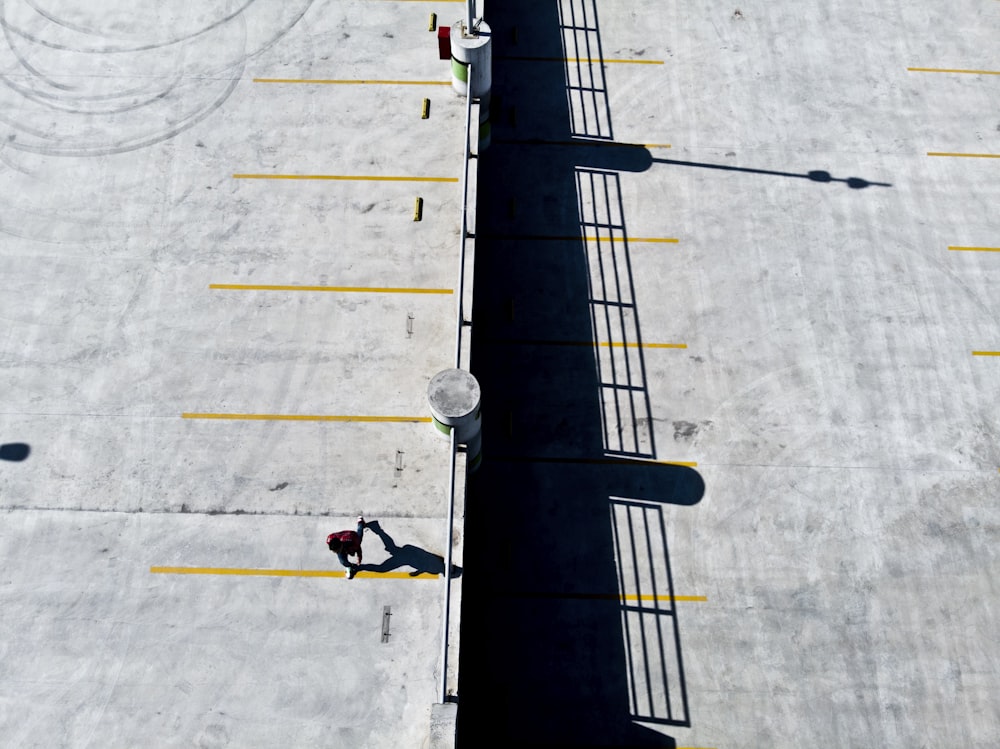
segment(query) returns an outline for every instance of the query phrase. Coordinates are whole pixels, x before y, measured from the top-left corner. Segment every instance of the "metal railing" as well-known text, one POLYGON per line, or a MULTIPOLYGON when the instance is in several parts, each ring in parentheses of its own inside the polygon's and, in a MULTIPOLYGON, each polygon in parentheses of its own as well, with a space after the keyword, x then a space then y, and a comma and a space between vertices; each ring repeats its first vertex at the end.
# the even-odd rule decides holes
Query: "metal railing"
POLYGON ((455 367, 461 368, 462 346, 462 333, 465 326, 464 313, 464 301, 466 246, 469 235, 468 225, 469 166, 471 159, 471 132, 473 98, 471 94, 472 68, 471 62, 467 68, 468 81, 465 130, 465 139, 461 188, 462 196, 459 256, 458 290, 456 332, 455 367))
MULTIPOLYGON (((471 91, 472 67, 469 63, 467 70, 469 84, 466 95, 466 112, 463 174, 461 184, 462 201, 459 258, 456 340, 454 367, 461 369, 463 330, 466 325, 464 302, 466 253, 469 234, 468 225, 469 166, 471 161, 472 113, 473 97, 471 91)), ((452 558, 454 524, 457 451, 456 430, 452 427, 450 440, 448 520, 445 544, 444 576, 445 580, 441 653, 441 672, 440 703, 448 702, 448 655, 451 601, 452 558)), ((474 2, 470 1, 467 5, 474 8, 474 2)))

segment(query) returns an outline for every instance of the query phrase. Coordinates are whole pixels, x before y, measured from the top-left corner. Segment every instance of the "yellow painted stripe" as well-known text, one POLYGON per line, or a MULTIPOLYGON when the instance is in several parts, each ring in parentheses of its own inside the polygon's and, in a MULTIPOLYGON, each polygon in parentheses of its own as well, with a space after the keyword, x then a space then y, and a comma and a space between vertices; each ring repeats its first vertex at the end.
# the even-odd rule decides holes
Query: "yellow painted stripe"
POLYGON ((627 59, 611 59, 589 58, 562 58, 567 62, 576 62, 606 64, 643 64, 660 65, 664 64, 664 60, 649 60, 627 59))
POLYGON ((503 462, 518 462, 566 464, 601 465, 614 465, 628 467, 635 467, 653 465, 668 465, 688 467, 698 467, 698 462, 641 459, 637 458, 615 458, 611 457, 601 458, 555 458, 533 457, 514 457, 501 455, 493 458, 503 462))
POLYGON ((376 416, 354 415, 301 415, 279 414, 247 414, 225 413, 201 413, 185 412, 180 415, 185 419, 234 420, 288 421, 339 422, 360 422, 371 423, 375 422, 398 423, 425 423, 433 421, 431 417, 409 416, 376 416))
POLYGON ((934 68, 908 67, 907 70, 914 72, 930 72, 943 73, 966 74, 991 75, 1000 75, 1000 71, 977 70, 961 69, 946 69, 934 68))
POLYGON ((1000 252, 1000 247, 984 247, 962 246, 950 246, 947 248, 951 251, 973 251, 996 252, 1000 252))
POLYGON ((654 465, 668 465, 688 467, 697 467, 699 463, 692 461, 654 460, 650 459, 634 458, 627 458, 618 459, 609 457, 602 459, 581 459, 575 462, 598 464, 610 464, 631 466, 654 465))
POLYGON ((660 148, 667 149, 672 148, 671 144, 649 143, 645 143, 641 145, 646 148, 660 148))
POLYGON ((427 86, 431 85, 450 86, 452 81, 426 80, 394 80, 372 79, 302 79, 280 78, 254 78, 253 83, 298 84, 329 85, 416 85, 427 86))
POLYGON ((587 235, 496 235, 497 239, 503 240, 526 241, 591 241, 622 242, 626 241, 640 243, 678 243, 679 239, 670 237, 634 237, 587 235))
POLYGON ((631 348, 687 349, 687 345, 682 343, 646 343, 640 344, 636 342, 605 342, 557 340, 521 339, 495 339, 494 342, 502 344, 547 346, 570 346, 591 347, 595 346, 617 348, 622 347, 631 348))
POLYGON ((346 175, 307 175, 285 174, 234 174, 233 179, 259 179, 282 180, 328 180, 351 181, 389 181, 412 182, 459 182, 458 178, 437 177, 399 176, 346 175))
POLYGON ((210 284, 208 288, 218 290, 248 290, 271 291, 297 291, 320 292, 365 293, 423 294, 454 294, 452 289, 419 288, 399 287, 348 287, 292 285, 233 284, 210 284))
MULTIPOLYGON (((677 243, 680 241, 676 238, 664 237, 630 237, 626 240, 631 243, 677 243)), ((587 241, 622 241, 623 238, 618 237, 585 236, 578 238, 587 241)))
POLYGON ((946 152, 928 152, 927 156, 948 157, 986 158, 1000 158, 1000 154, 982 154, 968 153, 946 152))
MULTIPOLYGON (((345 571, 322 570, 253 569, 249 568, 187 567, 186 567, 154 566, 149 568, 152 574, 203 575, 260 576, 321 578, 345 578, 345 571)), ((383 573, 359 571, 354 578, 422 579, 439 579, 441 575, 428 573, 421 573, 414 575, 404 572, 387 572, 383 573)))
POLYGON ((601 347, 622 348, 652 348, 675 349, 686 349, 688 345, 681 343, 646 343, 640 344, 636 342, 600 342, 596 344, 601 347))
POLYGON ((529 62, 557 62, 605 64, 633 64, 664 65, 664 60, 616 59, 586 58, 552 57, 516 56, 507 56, 501 59, 529 62))
POLYGON ((677 602, 705 602, 709 599, 705 596, 633 595, 623 595, 619 593, 555 592, 529 592, 522 591, 507 593, 509 597, 546 599, 602 600, 617 601, 621 603, 636 602, 660 602, 664 603, 677 602))
POLYGON ((971 353, 975 356, 1000 356, 1000 351, 974 351, 971 353))

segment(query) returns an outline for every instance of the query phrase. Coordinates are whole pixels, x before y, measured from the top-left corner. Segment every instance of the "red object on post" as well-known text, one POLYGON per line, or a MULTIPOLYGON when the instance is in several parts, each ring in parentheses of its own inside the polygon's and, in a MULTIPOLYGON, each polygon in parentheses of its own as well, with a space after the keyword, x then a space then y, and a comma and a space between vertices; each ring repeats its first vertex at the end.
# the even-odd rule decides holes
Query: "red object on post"
POLYGON ((444 60, 451 60, 450 34, 451 30, 450 26, 442 26, 437 29, 438 34, 437 35, 439 51, 439 59, 444 60))

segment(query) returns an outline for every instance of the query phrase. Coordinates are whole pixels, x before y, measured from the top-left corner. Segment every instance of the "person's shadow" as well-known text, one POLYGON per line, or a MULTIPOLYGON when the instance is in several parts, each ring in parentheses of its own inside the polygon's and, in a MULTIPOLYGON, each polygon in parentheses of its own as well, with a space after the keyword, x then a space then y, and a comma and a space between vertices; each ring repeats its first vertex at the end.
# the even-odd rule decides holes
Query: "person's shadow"
MULTIPOLYGON (((399 547, 391 536, 383 529, 378 521, 369 521, 366 527, 379 537, 390 557, 378 565, 362 564, 358 570, 376 573, 384 573, 396 570, 402 567, 409 567, 413 569, 409 574, 414 577, 421 574, 444 575, 444 558, 419 547, 409 544, 399 547)), ((462 571, 462 567, 452 564, 452 578, 460 577, 462 571)))

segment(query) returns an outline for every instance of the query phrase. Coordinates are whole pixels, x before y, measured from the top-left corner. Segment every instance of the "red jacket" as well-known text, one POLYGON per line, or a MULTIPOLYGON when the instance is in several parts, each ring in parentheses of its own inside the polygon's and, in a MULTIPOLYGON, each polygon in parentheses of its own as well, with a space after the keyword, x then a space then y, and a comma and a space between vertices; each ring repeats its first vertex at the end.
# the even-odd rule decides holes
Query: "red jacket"
POLYGON ((329 547, 331 541, 335 539, 341 541, 341 546, 340 551, 346 555, 357 555, 359 565, 362 561, 361 538, 355 531, 348 530, 344 531, 332 533, 327 537, 327 543, 329 547))

